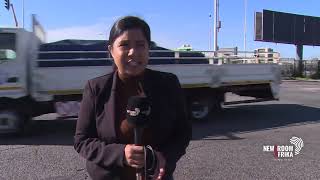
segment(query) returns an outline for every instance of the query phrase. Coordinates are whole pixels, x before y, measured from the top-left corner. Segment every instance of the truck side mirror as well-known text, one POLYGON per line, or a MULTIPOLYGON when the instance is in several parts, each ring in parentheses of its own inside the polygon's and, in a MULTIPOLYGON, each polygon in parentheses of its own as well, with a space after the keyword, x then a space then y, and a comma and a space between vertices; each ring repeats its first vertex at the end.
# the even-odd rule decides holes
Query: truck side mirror
POLYGON ((8 49, 0 49, 0 61, 3 61, 12 60, 16 59, 16 55, 15 51, 8 49))

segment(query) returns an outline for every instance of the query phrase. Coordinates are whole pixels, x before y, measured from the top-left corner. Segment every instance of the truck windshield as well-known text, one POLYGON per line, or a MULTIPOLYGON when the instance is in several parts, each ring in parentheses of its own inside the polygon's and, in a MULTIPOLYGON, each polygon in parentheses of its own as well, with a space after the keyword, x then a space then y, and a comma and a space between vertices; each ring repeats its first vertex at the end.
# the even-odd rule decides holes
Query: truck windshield
POLYGON ((11 60, 16 59, 16 47, 15 34, 13 33, 0 33, 0 61, 3 60, 11 60))
POLYGON ((16 47, 15 43, 16 45, 15 34, 13 33, 0 33, 0 50, 11 50, 16 51, 16 47))

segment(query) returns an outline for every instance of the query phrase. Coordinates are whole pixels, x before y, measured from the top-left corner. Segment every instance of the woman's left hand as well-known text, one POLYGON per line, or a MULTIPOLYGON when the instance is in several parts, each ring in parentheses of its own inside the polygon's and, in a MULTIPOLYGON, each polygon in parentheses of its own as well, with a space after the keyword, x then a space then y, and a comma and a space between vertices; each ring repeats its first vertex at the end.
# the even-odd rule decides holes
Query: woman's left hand
POLYGON ((158 160, 158 166, 154 175, 154 180, 161 180, 165 174, 165 171, 166 161, 162 153, 157 151, 155 152, 158 160))

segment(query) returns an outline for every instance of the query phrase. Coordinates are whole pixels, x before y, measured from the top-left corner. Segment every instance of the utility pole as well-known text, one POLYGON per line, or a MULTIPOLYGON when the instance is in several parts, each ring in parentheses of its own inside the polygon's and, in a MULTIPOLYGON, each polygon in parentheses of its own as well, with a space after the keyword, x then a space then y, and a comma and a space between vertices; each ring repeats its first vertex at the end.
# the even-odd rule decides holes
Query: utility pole
POLYGON ((247 0, 244 0, 244 46, 245 58, 246 56, 246 29, 247 19, 246 21, 247 17, 247 0))
POLYGON ((219 4, 218 6, 219 0, 214 0, 214 44, 213 48, 215 49, 212 49, 216 52, 218 49, 218 20, 219 22, 218 12, 219 4))

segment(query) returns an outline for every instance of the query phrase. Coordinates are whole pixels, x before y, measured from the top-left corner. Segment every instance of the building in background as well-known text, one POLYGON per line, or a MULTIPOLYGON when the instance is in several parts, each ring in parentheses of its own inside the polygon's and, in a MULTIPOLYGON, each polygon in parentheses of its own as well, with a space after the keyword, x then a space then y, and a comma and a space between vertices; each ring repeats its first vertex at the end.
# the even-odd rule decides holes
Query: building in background
POLYGON ((259 48, 255 50, 254 51, 254 55, 255 59, 253 60, 256 61, 251 63, 277 63, 277 65, 280 61, 280 53, 276 52, 274 52, 272 48, 259 48))
POLYGON ((189 44, 185 44, 180 47, 175 50, 179 51, 192 51, 193 49, 191 45, 189 44))
POLYGON ((231 64, 238 63, 236 56, 237 57, 238 55, 238 49, 237 47, 234 47, 230 48, 219 48, 217 52, 217 56, 222 62, 220 63, 225 64, 231 64))
MULTIPOLYGON (((276 52, 274 52, 272 48, 260 48, 256 49, 253 51, 240 51, 239 52, 238 47, 231 47, 227 48, 219 48, 216 52, 212 51, 203 51, 202 53, 205 57, 210 59, 214 61, 213 65, 214 64, 255 64, 274 63, 279 64, 280 62, 280 53, 276 52)), ((191 45, 187 44, 185 44, 180 47, 175 50, 177 51, 194 51, 191 45)))

